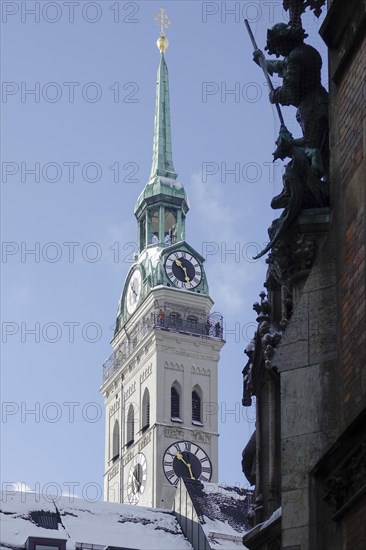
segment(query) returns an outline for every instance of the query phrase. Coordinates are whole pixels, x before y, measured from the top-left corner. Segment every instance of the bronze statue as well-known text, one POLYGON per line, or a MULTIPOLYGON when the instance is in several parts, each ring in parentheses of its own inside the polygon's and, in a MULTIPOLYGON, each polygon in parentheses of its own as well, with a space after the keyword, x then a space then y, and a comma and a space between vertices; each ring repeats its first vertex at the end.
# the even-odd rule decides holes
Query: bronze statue
POLYGON ((280 218, 274 221, 269 231, 270 243, 255 259, 262 257, 286 234, 302 209, 311 208, 321 208, 329 205, 328 171, 329 167, 329 149, 328 138, 329 132, 328 93, 322 85, 321 80, 322 59, 317 50, 303 41, 307 36, 301 25, 301 15, 305 8, 304 2, 289 1, 286 6, 291 7, 293 16, 298 18, 296 25, 276 24, 273 28, 268 30, 266 49, 270 55, 282 56, 284 60, 266 60, 263 53, 257 46, 248 21, 244 21, 254 48, 254 60, 262 69, 270 88, 270 102, 276 105, 281 125, 279 137, 276 142, 277 148, 274 154, 274 160, 288 158, 292 159, 285 168, 283 179, 283 191, 273 199, 271 205, 275 209, 285 209, 280 218), (286 128, 281 110, 280 105, 293 106, 297 107, 296 117, 302 129, 303 137, 296 140, 286 128), (274 89, 270 78, 276 72, 283 80, 282 86, 274 89))
MULTIPOLYGON (((323 175, 328 172, 329 162, 328 129, 329 124, 328 107, 328 93, 321 83, 321 75, 322 59, 316 49, 303 42, 307 35, 301 27, 295 27, 281 23, 268 30, 267 43, 266 49, 270 55, 282 56, 284 60, 266 60, 266 66, 270 75, 277 74, 284 80, 282 86, 270 92, 270 103, 297 106, 297 119, 302 129, 303 137, 294 141, 295 145, 319 151, 320 155, 323 165, 323 175)), ((260 65, 264 57, 261 50, 255 50, 254 55, 255 62, 260 65)))
POLYGON ((301 209, 312 208, 321 208, 329 205, 329 189, 327 180, 322 177, 322 165, 319 166, 319 160, 315 150, 299 145, 286 128, 282 126, 279 137, 276 142, 277 148, 274 154, 274 159, 279 159, 291 158, 292 160, 286 165, 283 177, 283 191, 271 201, 271 207, 275 209, 285 208, 282 215, 274 221, 269 229, 270 244, 254 259, 260 258, 268 252, 287 231, 298 215, 301 209))

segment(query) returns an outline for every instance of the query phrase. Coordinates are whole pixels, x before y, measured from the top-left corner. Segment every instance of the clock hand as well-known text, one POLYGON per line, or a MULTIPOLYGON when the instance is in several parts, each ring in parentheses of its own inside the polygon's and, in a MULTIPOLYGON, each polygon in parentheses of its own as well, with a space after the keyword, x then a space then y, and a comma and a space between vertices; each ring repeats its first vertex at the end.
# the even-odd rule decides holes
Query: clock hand
POLYGON ((133 478, 134 478, 133 482, 134 482, 137 489, 138 491, 141 486, 141 482, 138 478, 135 472, 133 472, 133 478))
POLYGON ((176 455, 177 459, 182 461, 186 466, 188 469, 190 474, 190 478, 194 480, 196 480, 195 479, 192 472, 191 465, 184 460, 183 456, 179 451, 176 455))
POLYGON ((188 284, 190 282, 190 278, 188 276, 186 267, 184 267, 181 261, 177 259, 178 260, 175 260, 176 265, 182 269, 184 271, 185 275, 185 279, 188 284))

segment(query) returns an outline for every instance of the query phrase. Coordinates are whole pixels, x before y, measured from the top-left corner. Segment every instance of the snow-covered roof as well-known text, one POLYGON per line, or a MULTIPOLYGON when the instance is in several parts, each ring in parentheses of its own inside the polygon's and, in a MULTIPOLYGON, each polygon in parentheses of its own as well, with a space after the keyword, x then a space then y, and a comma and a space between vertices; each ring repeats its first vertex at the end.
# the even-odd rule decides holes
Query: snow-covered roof
POLYGON ((212 549, 228 550, 232 550, 236 548, 245 549, 242 542, 243 536, 251 527, 249 518, 250 514, 252 491, 240 487, 208 482, 191 482, 185 479, 185 484, 203 529, 212 549))
POLYGON ((67 550, 75 549, 77 543, 100 545, 105 548, 109 546, 143 550, 153 550, 192 549, 191 544, 186 540, 174 515, 170 512, 163 510, 151 509, 129 505, 100 502, 93 503, 72 497, 59 497, 41 496, 37 493, 19 492, 2 492, 0 506, 1 541, 0 550, 24 548, 28 537, 43 537, 49 539, 63 539, 67 541, 66 546, 67 550), (38 524, 48 524, 44 520, 50 519, 58 517, 57 529, 44 528, 38 524), (44 512, 44 514, 39 514, 41 521, 34 512, 44 512))

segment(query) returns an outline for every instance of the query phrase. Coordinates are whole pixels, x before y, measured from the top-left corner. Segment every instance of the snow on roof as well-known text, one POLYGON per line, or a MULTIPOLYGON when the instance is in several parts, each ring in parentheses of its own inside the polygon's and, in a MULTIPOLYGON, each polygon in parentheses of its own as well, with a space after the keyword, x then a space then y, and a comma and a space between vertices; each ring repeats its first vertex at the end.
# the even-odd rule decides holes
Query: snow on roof
POLYGON ((251 527, 249 518, 249 514, 252 494, 250 490, 240 487, 207 482, 203 483, 185 481, 186 486, 200 520, 201 525, 210 543, 211 549, 232 550, 237 547, 245 550, 242 540, 243 536, 251 527))
POLYGON ((164 249, 158 246, 154 246, 146 249, 143 251, 139 258, 139 263, 143 263, 145 261, 146 257, 150 259, 152 266, 155 268, 159 262, 160 261, 161 253, 164 249))
POLYGON ((153 550, 192 549, 190 543, 186 540, 174 515, 166 510, 151 509, 124 504, 118 504, 102 502, 89 502, 72 497, 59 497, 41 496, 37 493, 13 492, 2 492, 0 504, 1 539, 1 548, 23 548, 28 538, 32 536, 67 540, 66 546, 67 550, 75 549, 76 543, 112 546, 143 550, 153 550), (43 528, 34 523, 34 517, 31 513, 37 511, 58 513, 61 521, 56 529, 43 528))

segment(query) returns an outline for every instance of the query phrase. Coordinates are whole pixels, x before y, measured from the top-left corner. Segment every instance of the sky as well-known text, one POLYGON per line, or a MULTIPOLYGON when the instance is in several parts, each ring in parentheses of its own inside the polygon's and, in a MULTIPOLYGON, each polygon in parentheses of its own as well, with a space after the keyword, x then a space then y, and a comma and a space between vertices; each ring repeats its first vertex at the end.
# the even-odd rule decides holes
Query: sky
MULTIPOLYGON (((2 260, 1 483, 23 482, 36 490, 72 491, 85 498, 101 499, 104 458, 104 423, 103 400, 99 392, 102 381, 102 363, 113 352, 110 345, 119 298, 137 247, 137 226, 133 211, 136 199, 148 180, 151 167, 156 75, 160 55, 155 43, 160 33, 154 18, 162 2, 109 0, 63 2, 2 1, 1 66, 2 89, 1 106, 1 199, 2 260)), ((264 47, 267 28, 288 18, 282 9, 282 1, 203 2, 173 0, 163 4, 172 23, 167 33, 170 44, 166 57, 169 69, 174 166, 189 196, 191 209, 186 220, 186 241, 207 259, 205 267, 215 311, 223 313, 225 341, 219 367, 219 481, 244 486, 248 484, 241 471, 241 453, 255 426, 255 408, 242 408, 242 370, 246 362, 244 351, 257 328, 252 304, 259 299, 266 273, 265 258, 254 262, 253 257, 268 242, 267 229, 277 214, 270 209, 271 198, 281 190, 282 162, 271 163, 279 126, 276 112, 268 100, 268 88, 261 70, 252 62, 252 47, 243 22, 248 17, 259 46, 264 47)), ((320 22, 310 13, 303 19, 310 43, 320 50, 324 61, 323 84, 327 82, 326 49, 318 33, 320 22)), ((286 124, 296 137, 301 136, 293 108, 283 108, 286 124)))

